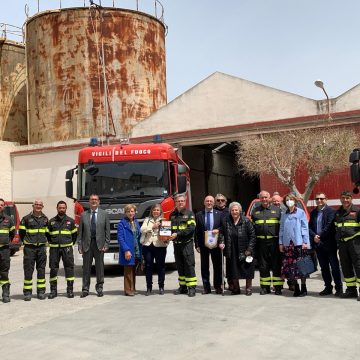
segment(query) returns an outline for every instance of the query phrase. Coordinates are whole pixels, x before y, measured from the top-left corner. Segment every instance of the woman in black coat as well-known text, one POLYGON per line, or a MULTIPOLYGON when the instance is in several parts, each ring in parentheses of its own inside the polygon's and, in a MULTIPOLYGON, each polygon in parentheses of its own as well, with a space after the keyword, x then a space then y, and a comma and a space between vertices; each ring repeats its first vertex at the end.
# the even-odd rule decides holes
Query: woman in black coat
POLYGON ((252 295, 252 280, 254 277, 254 272, 255 268, 252 259, 256 242, 256 237, 254 227, 248 218, 243 214, 241 205, 237 202, 232 202, 229 206, 229 215, 223 218, 222 225, 220 229, 219 248, 224 249, 224 253, 226 258, 226 266, 227 276, 229 280, 233 285, 232 295, 240 294, 239 279, 246 279, 246 295, 248 296, 252 295))

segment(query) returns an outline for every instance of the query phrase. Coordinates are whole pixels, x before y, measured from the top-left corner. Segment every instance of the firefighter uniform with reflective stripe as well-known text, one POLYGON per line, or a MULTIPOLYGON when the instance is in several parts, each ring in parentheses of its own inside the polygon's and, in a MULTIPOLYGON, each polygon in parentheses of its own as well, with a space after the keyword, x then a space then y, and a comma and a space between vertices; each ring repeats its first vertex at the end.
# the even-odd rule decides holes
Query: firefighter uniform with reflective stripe
POLYGON ((15 228, 12 218, 4 214, 1 214, 0 217, 0 286, 4 286, 3 289, 8 289, 10 284, 8 275, 10 268, 10 250, 9 245, 11 241, 15 235, 15 228))
POLYGON ((24 285, 23 289, 24 295, 31 295, 32 291, 32 279, 35 265, 36 263, 37 275, 37 294, 44 294, 46 289, 45 278, 45 270, 47 257, 46 254, 46 249, 48 226, 48 218, 43 214, 40 216, 34 216, 32 212, 21 219, 19 230, 20 237, 23 242, 24 246, 23 254, 24 253, 23 263, 24 271, 24 285))
POLYGON ((50 287, 56 287, 60 259, 62 259, 64 266, 66 280, 71 287, 75 278, 74 277, 74 263, 73 244, 75 243, 77 235, 77 229, 75 225, 75 221, 67 215, 61 216, 57 215, 49 220, 48 230, 49 232, 49 242, 50 252, 49 256, 50 274, 50 287))
POLYGON ((268 292, 270 292, 271 281, 275 289, 281 289, 283 282, 281 278, 281 254, 279 250, 278 240, 281 214, 281 209, 272 205, 266 208, 262 205, 258 205, 253 211, 251 215, 251 219, 255 229, 257 240, 257 256, 260 275, 260 286, 268 292), (272 271, 272 276, 271 278, 270 271, 272 271))
POLYGON ((177 235, 173 242, 174 244, 174 252, 175 260, 178 272, 178 277, 180 288, 191 288, 195 289, 197 284, 197 280, 195 272, 194 240, 195 228, 195 217, 193 212, 187 209, 179 211, 176 209, 171 213, 170 217, 172 229, 172 233, 176 233, 177 235))
POLYGON ((342 270, 347 288, 347 291, 356 292, 356 285, 360 286, 360 209, 352 204, 347 210, 341 207, 336 211, 335 218, 336 236, 339 248, 339 256, 342 270))

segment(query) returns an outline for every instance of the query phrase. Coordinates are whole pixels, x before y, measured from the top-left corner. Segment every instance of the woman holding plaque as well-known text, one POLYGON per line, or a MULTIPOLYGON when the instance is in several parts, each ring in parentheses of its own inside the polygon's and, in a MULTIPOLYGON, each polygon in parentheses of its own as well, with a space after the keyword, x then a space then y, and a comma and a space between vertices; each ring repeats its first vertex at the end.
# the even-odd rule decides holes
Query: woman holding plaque
POLYGON ((143 256, 145 263, 145 271, 147 287, 146 296, 152 295, 152 283, 153 265, 155 260, 158 273, 159 294, 164 295, 165 267, 165 259, 168 242, 160 239, 163 238, 159 236, 159 231, 161 226, 162 216, 162 210, 160 204, 154 204, 150 211, 150 216, 145 219, 141 227, 141 237, 140 241, 142 245, 143 256))
POLYGON ((124 291, 126 296, 135 296, 136 271, 136 267, 141 261, 140 229, 139 223, 135 217, 136 211, 136 206, 132 204, 129 204, 124 207, 125 214, 124 218, 119 221, 117 229, 117 237, 119 244, 119 263, 124 266, 124 291))
POLYGON ((254 263, 252 259, 256 242, 256 237, 254 228, 250 220, 243 214, 241 205, 237 202, 232 202, 229 206, 229 210, 230 214, 224 218, 220 230, 219 247, 225 251, 227 276, 229 280, 233 285, 231 294, 234 295, 240 294, 239 279, 246 279, 246 295, 248 296, 252 295, 252 280, 254 277, 254 263))

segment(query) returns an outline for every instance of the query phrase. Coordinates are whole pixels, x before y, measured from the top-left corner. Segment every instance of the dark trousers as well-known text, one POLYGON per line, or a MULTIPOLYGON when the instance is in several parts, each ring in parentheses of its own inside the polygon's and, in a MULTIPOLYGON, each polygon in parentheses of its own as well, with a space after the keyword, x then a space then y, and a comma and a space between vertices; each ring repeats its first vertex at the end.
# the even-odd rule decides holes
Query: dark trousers
POLYGON ((36 263, 37 275, 37 293, 45 293, 46 288, 45 279, 45 270, 47 258, 45 245, 38 246, 28 245, 24 245, 23 256, 24 280, 24 285, 23 290, 24 294, 32 294, 32 279, 35 265, 36 263))
POLYGON ((209 249, 206 247, 200 247, 201 269, 201 273, 204 289, 211 290, 210 279, 210 270, 209 272, 210 262, 209 257, 211 256, 213 267, 213 284, 215 289, 221 289, 222 285, 222 263, 221 258, 222 256, 220 248, 209 249))
POLYGON ((193 241, 188 241, 190 242, 184 244, 180 243, 174 243, 174 252, 175 260, 178 272, 179 285, 182 286, 192 287, 195 288, 197 284, 197 281, 195 271, 195 267, 194 246, 193 241))
POLYGON ((283 281, 281 278, 281 254, 279 248, 278 238, 272 238, 270 239, 257 239, 257 256, 258 264, 260 275, 260 283, 261 287, 271 287, 271 281, 274 286, 283 286, 283 281), (272 271, 272 278, 270 272, 270 271, 272 271))
POLYGON ((0 286, 4 285, 9 283, 9 278, 8 276, 10 268, 10 250, 8 244, 4 246, 0 247, 0 286))
POLYGON ((50 277, 50 282, 57 282, 57 278, 59 267, 60 259, 62 259, 64 267, 65 275, 67 281, 74 281, 74 258, 73 249, 72 245, 67 247, 50 247, 49 255, 50 277))
POLYGON ((152 288, 152 284, 153 266, 155 259, 158 275, 158 282, 159 288, 164 288, 165 274, 165 260, 167 248, 165 247, 155 247, 152 243, 151 245, 142 247, 143 256, 145 261, 145 272, 146 278, 147 288, 152 288))
POLYGON ((97 244, 95 239, 92 239, 89 250, 83 253, 83 267, 82 290, 84 292, 89 292, 92 262, 95 258, 96 281, 96 290, 103 289, 104 279, 104 252, 99 251, 97 244))
POLYGON ((335 289, 338 290, 342 288, 342 283, 340 269, 339 262, 336 249, 328 250, 323 247, 316 247, 316 253, 319 263, 321 270, 322 275, 324 282, 325 288, 332 289, 332 279, 335 285, 335 289), (330 270, 331 267, 331 272, 330 270))
POLYGON ((340 241, 339 246, 339 256, 345 283, 346 283, 347 287, 352 288, 356 288, 356 283, 360 288, 360 237, 355 238, 355 239, 344 242, 340 241), (353 274, 355 269, 355 275, 353 274))

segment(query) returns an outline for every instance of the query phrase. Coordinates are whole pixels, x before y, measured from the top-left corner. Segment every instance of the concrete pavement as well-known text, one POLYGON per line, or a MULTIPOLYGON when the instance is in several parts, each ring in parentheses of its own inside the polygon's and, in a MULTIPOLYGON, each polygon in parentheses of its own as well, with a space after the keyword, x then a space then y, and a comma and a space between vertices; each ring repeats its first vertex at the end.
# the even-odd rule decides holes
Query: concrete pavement
MULTIPOLYGON (((166 294, 162 296, 156 294, 145 298, 145 280, 143 276, 137 278, 138 295, 132 298, 123 296, 123 278, 117 268, 107 269, 104 289, 105 297, 96 298, 94 288, 95 282, 92 278, 93 295, 80 300, 81 280, 81 271, 77 268, 76 297, 70 300, 65 297, 65 281, 61 272, 59 282, 61 296, 53 300, 40 301, 34 297, 29 303, 22 301, 22 252, 12 258, 11 279, 11 302, 7 304, 0 303, 0 353, 2 359, 112 359, 119 356, 128 359, 227 359, 233 358, 250 359, 303 359, 307 358, 326 359, 358 359, 358 340, 360 303, 353 299, 349 300, 338 299, 332 296, 323 298, 316 295, 323 287, 320 273, 313 274, 308 282, 309 297, 293 298, 291 292, 285 290, 283 296, 268 295, 259 296, 258 272, 254 281, 254 294, 249 297, 242 294, 238 296, 201 295, 201 279, 197 295, 194 299, 183 295, 174 296, 171 291, 177 287, 177 271, 166 272, 166 294)), ((197 257, 197 274, 200 278, 199 261, 197 257)))

